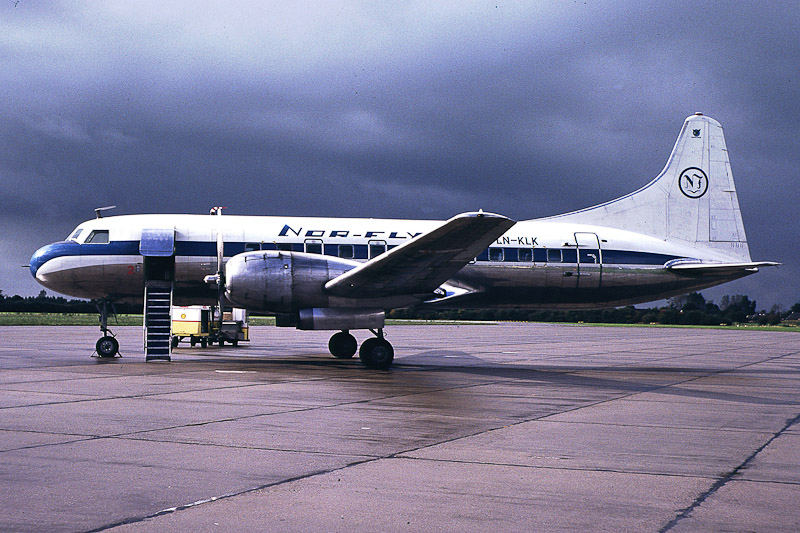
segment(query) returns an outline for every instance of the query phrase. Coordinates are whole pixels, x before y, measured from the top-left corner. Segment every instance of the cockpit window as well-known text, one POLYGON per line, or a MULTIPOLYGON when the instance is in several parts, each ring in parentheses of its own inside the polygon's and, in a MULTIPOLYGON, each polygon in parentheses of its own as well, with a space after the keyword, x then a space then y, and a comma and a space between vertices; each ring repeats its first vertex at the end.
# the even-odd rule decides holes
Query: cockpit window
POLYGON ((109 230, 93 230, 83 243, 104 244, 109 243, 109 230))
POLYGON ((72 240, 77 241, 78 237, 79 237, 83 230, 80 228, 78 228, 69 236, 67 240, 72 240))

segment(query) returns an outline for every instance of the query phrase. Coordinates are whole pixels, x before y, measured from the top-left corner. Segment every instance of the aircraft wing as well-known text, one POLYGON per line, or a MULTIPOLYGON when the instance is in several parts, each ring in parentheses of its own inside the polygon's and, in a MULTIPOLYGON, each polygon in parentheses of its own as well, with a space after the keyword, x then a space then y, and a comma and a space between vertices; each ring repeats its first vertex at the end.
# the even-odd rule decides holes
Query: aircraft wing
POLYGON ((478 212, 470 212, 455 216, 434 230, 419 236, 327 282, 325 288, 330 294, 341 297, 368 298, 409 294, 430 295, 443 283, 454 275, 516 223, 512 220, 497 214, 478 212))
POLYGON ((679 274, 684 274, 688 276, 698 276, 713 275, 727 276, 734 275, 738 273, 752 273, 757 272, 759 267, 777 266, 781 263, 771 262, 753 262, 731 263, 706 263, 694 261, 679 260, 675 260, 667 263, 664 268, 679 274))

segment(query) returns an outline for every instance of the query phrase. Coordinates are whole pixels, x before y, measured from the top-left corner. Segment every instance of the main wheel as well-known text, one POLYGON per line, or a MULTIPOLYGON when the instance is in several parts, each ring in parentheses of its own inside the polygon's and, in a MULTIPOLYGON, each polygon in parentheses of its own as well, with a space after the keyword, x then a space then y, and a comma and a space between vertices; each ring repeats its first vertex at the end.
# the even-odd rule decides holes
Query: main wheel
POLYGON ((384 339, 376 338, 370 338, 362 343, 359 353, 359 357, 362 363, 369 368, 376 369, 386 369, 392 364, 393 358, 393 349, 390 343, 384 339))
POLYGON ((171 340, 171 346, 173 349, 177 348, 180 342, 180 337, 176 335, 177 336, 173 336, 171 340))
POLYGON ((351 334, 342 330, 341 332, 334 334, 330 339, 328 344, 330 353, 335 357, 341 359, 345 359, 352 358, 356 352, 358 346, 355 337, 351 334))
POLYGON ((96 351, 100 357, 114 357, 118 352, 119 348, 119 344, 117 340, 113 337, 106 335, 98 340, 96 344, 96 351))

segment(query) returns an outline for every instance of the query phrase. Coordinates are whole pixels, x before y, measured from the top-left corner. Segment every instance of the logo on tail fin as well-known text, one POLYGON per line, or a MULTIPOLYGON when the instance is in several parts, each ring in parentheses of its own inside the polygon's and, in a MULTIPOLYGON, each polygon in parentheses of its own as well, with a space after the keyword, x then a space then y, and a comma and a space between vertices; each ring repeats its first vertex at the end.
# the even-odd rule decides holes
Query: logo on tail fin
POLYGON ((702 169, 695 167, 689 167, 680 174, 679 181, 679 188, 684 195, 690 198, 696 199, 701 197, 707 192, 708 186, 708 178, 702 169))

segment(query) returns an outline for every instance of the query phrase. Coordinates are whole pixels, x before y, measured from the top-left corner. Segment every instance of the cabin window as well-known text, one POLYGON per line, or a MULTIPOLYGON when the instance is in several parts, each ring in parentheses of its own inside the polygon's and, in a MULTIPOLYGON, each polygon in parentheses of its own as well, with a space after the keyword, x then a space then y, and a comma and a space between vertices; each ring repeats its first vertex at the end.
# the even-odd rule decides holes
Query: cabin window
POLYGON ((577 263, 577 249, 562 249, 562 262, 567 263, 577 263))
POLYGON ((547 261, 547 250, 544 248, 533 248, 533 261, 536 262, 542 263, 547 261))
POLYGON ((386 252, 386 246, 387 246, 385 241, 369 241, 369 259, 376 257, 386 252))
POLYGON ((292 243, 277 243, 276 248, 279 251, 293 251, 293 247, 292 243))
POLYGON ((109 243, 109 230, 93 230, 84 242, 86 243, 101 244, 105 244, 109 243))
POLYGON ((526 248, 518 249, 518 262, 530 262, 533 260, 533 256, 532 249, 526 248))
POLYGON ((354 246, 350 244, 343 244, 338 246, 338 256, 341 258, 350 259, 354 259, 354 246))
POLYGON ((560 263, 562 260, 561 253, 561 249, 547 249, 547 262, 560 263))
POLYGON ((76 229, 70 236, 67 240, 72 240, 77 241, 78 238, 81 234, 83 230, 81 229, 76 229))
POLYGON ((257 251, 261 249, 261 247, 260 243, 245 243, 244 248, 244 252, 257 251))
POLYGON ((503 248, 489 248, 489 261, 496 261, 501 262, 504 258, 504 252, 503 248))
POLYGON ((323 244, 321 240, 312 240, 310 239, 305 241, 305 252, 312 254, 323 254, 323 244))

